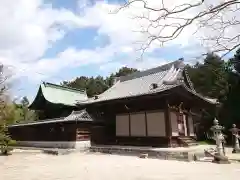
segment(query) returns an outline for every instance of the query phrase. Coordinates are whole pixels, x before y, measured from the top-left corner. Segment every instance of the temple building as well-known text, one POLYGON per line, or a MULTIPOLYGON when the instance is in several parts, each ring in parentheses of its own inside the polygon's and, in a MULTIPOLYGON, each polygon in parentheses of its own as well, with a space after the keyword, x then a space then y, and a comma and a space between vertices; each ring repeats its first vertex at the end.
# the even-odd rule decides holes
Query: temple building
POLYGON ((91 134, 91 139, 92 145, 129 145, 146 146, 165 147, 188 146, 195 144, 195 135, 193 117, 194 113, 199 109, 214 108, 217 102, 215 100, 204 97, 196 92, 189 78, 186 67, 181 59, 171 63, 141 72, 137 72, 127 76, 117 78, 113 86, 101 94, 84 102, 78 101, 78 109, 85 108, 95 122, 103 122, 103 126, 93 126, 91 134))
POLYGON ((181 59, 173 62, 154 68, 139 72, 136 72, 130 75, 116 78, 115 84, 103 93, 92 98, 88 98, 85 90, 80 90, 47 83, 42 83, 39 88, 36 97, 29 108, 34 110, 43 111, 45 115, 44 120, 28 123, 11 125, 9 128, 12 137, 22 144, 45 147, 69 147, 73 148, 85 146, 90 146, 90 141, 92 146, 111 145, 150 146, 155 147, 173 147, 194 145, 196 136, 193 117, 202 109, 215 108, 217 103, 216 100, 205 97, 196 92, 188 75, 186 66, 181 59))
POLYGON ((15 124, 9 126, 9 131, 13 139, 17 140, 19 146, 23 146, 46 147, 51 148, 55 147, 62 148, 82 148, 90 146, 90 131, 92 124, 92 119, 89 115, 84 109, 78 111, 78 107, 76 105, 76 100, 85 101, 88 99, 86 91, 61 86, 49 83, 44 82, 40 86, 36 96, 32 103, 29 107, 29 109, 36 110, 42 112, 45 116, 40 120, 33 122, 27 122, 15 124))

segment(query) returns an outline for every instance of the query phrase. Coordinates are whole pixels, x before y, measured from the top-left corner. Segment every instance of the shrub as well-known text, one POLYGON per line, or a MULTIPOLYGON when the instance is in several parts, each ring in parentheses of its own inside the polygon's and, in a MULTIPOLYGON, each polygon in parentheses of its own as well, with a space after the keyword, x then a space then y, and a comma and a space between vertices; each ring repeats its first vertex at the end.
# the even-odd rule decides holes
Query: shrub
POLYGON ((12 140, 11 138, 5 130, 4 134, 2 131, 0 134, 0 151, 2 155, 10 155, 10 153, 13 149, 13 147, 10 147, 16 145, 16 141, 12 140))

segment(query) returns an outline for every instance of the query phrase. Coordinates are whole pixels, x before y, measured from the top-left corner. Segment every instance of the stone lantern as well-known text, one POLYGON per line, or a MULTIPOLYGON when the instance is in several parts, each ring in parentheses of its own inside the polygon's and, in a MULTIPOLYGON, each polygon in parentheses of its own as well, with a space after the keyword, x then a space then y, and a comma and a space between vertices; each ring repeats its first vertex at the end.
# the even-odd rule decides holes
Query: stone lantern
POLYGON ((232 132, 233 140, 233 149, 232 153, 240 153, 239 140, 240 137, 238 133, 240 130, 240 129, 236 127, 236 124, 233 124, 232 128, 229 130, 232 132))
POLYGON ((224 130, 224 127, 220 125, 219 124, 218 120, 215 118, 213 122, 213 127, 212 125, 211 130, 213 133, 213 138, 216 142, 216 149, 218 154, 222 156, 225 156, 224 148, 223 144, 224 140, 224 137, 222 133, 222 130, 224 130))
POLYGON ((220 163, 229 163, 228 159, 225 155, 224 147, 223 143, 224 145, 224 136, 222 132, 224 129, 224 127, 220 125, 219 124, 218 120, 215 118, 213 122, 213 127, 212 125, 211 130, 213 133, 213 138, 216 142, 216 149, 217 153, 215 155, 214 153, 214 158, 213 162, 220 163))

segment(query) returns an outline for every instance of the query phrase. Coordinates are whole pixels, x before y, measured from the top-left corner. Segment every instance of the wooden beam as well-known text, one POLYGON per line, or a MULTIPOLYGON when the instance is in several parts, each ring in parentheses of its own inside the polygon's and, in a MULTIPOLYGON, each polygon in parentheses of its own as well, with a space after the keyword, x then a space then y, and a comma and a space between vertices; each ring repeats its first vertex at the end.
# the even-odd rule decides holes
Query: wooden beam
POLYGON ((130 113, 128 113, 129 119, 128 117, 129 121, 129 136, 131 136, 131 118, 130 113))
POLYGON ((145 124, 146 132, 146 136, 148 136, 148 130, 147 117, 146 110, 145 112, 145 124))
POLYGON ((166 135, 169 139, 169 145, 167 146, 171 146, 172 131, 171 119, 170 114, 170 108, 169 110, 167 99, 165 102, 165 112, 164 110, 165 114, 165 127, 166 135))
POLYGON ((187 136, 190 136, 189 121, 188 116, 189 118, 189 113, 184 113, 184 114, 186 117, 185 116, 186 120, 186 124, 187 132, 187 136))

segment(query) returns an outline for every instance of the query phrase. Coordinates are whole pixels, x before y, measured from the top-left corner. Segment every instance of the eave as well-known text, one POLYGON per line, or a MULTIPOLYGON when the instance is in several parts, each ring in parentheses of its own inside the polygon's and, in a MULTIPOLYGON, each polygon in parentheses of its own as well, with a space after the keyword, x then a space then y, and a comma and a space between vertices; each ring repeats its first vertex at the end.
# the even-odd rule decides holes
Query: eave
POLYGON ((120 98, 116 98, 102 101, 92 102, 88 102, 76 104, 80 107, 84 107, 94 105, 106 104, 111 103, 115 101, 120 101, 129 100, 141 97, 145 97, 149 96, 154 97, 155 95, 159 95, 162 94, 162 96, 165 96, 170 94, 171 92, 169 91, 173 91, 177 92, 179 90, 183 90, 189 93, 190 93, 203 101, 212 105, 215 105, 219 103, 215 103, 211 101, 210 101, 194 91, 193 91, 190 89, 184 84, 177 84, 175 85, 165 89, 162 89, 158 91, 150 91, 149 93, 145 94, 140 94, 127 97, 120 98))
POLYGON ((25 122, 13 124, 8 126, 9 127, 15 127, 30 126, 37 125, 48 124, 57 123, 74 122, 93 122, 93 120, 86 111, 87 110, 82 110, 80 111, 73 111, 69 116, 65 117, 49 119, 35 121, 33 122, 25 122))
POLYGON ((41 85, 38 90, 37 94, 33 101, 28 107, 29 109, 36 110, 42 110, 44 109, 46 105, 55 106, 59 106, 57 107, 61 106, 76 107, 76 105, 69 105, 61 103, 55 103, 48 100, 45 96, 42 90, 42 89, 41 85))

